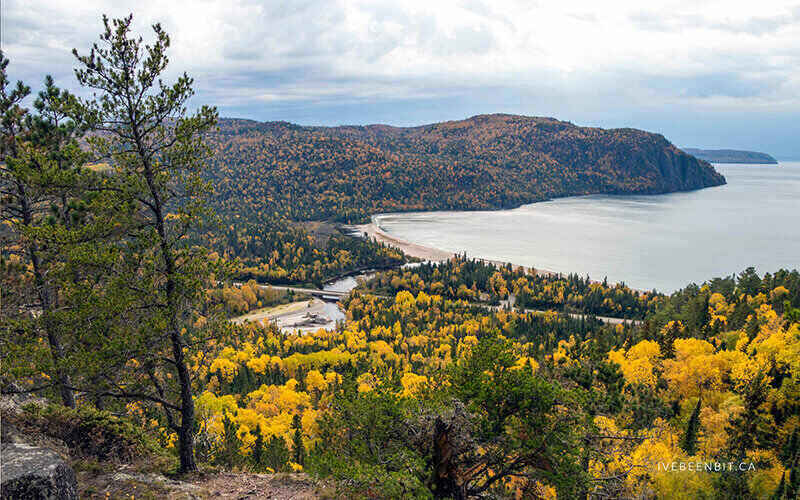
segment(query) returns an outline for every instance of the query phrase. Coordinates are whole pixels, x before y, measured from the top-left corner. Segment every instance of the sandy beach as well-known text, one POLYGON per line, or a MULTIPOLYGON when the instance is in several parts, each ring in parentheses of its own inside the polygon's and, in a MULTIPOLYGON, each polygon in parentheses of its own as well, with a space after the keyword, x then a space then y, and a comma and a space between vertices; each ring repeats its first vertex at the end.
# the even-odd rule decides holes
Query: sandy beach
POLYGON ((403 251, 407 255, 429 261, 445 261, 455 256, 455 254, 450 252, 409 242, 390 235, 381 230, 378 225, 373 222, 368 224, 354 226, 354 229, 361 233, 365 233, 370 237, 385 244, 395 247, 403 251))
MULTIPOLYGON (((361 233, 365 233, 376 240, 402 250, 407 255, 429 261, 438 262, 445 261, 455 256, 457 254, 443 250, 416 244, 388 234, 379 227, 375 222, 351 227, 361 233)), ((511 263, 514 269, 523 269, 526 273, 533 272, 541 276, 547 276, 566 275, 569 273, 560 273, 555 271, 539 268, 533 268, 517 264, 511 263)), ((477 260, 493 264, 497 266, 504 266, 509 263, 496 260, 476 257, 477 260)), ((630 287, 633 290, 641 292, 648 292, 647 290, 630 287)), ((595 280, 591 280, 592 283, 600 283, 600 281, 595 280)), ((609 282, 612 286, 614 282, 609 282)))
MULTIPOLYGON (((397 248, 401 250, 407 255, 429 261, 439 262, 447 260, 457 255, 455 253, 442 250, 413 243, 388 234, 379 227, 374 221, 368 224, 353 226, 354 230, 364 233, 380 242, 397 248)), ((499 266, 505 266, 507 263, 490 259, 478 258, 476 259, 499 266)), ((540 275, 553 275, 560 274, 553 271, 536 268, 535 272, 540 275)), ((527 272, 533 270, 531 268, 511 263, 515 269, 521 268, 527 272)))

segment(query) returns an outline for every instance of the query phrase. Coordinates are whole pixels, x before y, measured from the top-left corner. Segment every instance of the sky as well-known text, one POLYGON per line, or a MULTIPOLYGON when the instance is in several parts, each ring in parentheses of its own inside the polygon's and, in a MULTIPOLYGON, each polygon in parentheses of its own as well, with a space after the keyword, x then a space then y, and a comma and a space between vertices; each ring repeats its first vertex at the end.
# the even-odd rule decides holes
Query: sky
POLYGON ((45 74, 53 74, 58 85, 78 91, 71 48, 86 53, 102 29, 101 14, 119 18, 133 11, 135 28, 148 40, 152 39, 151 23, 160 22, 172 37, 170 76, 185 71, 194 77, 197 94, 192 103, 217 105, 222 116, 287 121, 307 125, 369 124, 416 125, 497 112, 552 117, 587 126, 639 128, 661 133, 680 147, 751 149, 770 153, 781 159, 800 159, 800 0, 647 1, 397 0, 392 1, 298 0, 270 1, 242 0, 141 0, 134 2, 107 0, 2 0, 3 49, 11 61, 10 76, 37 88, 45 74))

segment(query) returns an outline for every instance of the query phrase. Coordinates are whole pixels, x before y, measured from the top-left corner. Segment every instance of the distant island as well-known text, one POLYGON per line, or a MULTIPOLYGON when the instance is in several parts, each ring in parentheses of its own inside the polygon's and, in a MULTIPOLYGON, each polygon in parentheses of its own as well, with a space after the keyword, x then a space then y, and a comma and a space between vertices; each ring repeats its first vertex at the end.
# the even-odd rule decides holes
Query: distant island
POLYGON ((699 159, 714 163, 731 163, 754 164, 778 164, 778 161, 770 155, 765 153, 759 152, 739 150, 722 149, 716 150, 710 150, 694 148, 682 148, 685 152, 694 156, 699 159))

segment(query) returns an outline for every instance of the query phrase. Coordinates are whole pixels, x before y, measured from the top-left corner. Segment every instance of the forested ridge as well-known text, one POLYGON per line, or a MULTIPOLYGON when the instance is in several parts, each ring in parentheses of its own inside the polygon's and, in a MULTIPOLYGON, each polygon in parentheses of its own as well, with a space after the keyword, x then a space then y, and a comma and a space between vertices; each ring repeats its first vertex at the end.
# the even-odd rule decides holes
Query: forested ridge
POLYGON ((409 128, 382 125, 327 127, 306 127, 284 122, 261 122, 237 119, 221 119, 218 129, 206 137, 214 154, 204 176, 215 188, 209 204, 225 223, 208 231, 202 241, 227 258, 239 258, 242 265, 240 277, 278 283, 317 284, 356 269, 385 267, 403 262, 403 255, 371 241, 355 241, 341 234, 317 238, 304 221, 367 222, 372 214, 391 211, 462 209, 501 209, 560 196, 600 193, 658 193, 702 188, 726 182, 710 165, 682 152, 660 135, 633 129, 605 129, 581 127, 554 119, 496 114, 409 128))
POLYGON ((284 122, 261 122, 233 119, 221 119, 219 132, 212 137, 215 153, 213 169, 208 173, 217 188, 213 203, 219 212, 238 220, 256 220, 283 212, 292 220, 331 220, 362 223, 372 214, 392 211, 508 208, 553 197, 599 193, 659 193, 695 189, 722 184, 725 179, 707 163, 698 160, 673 146, 663 136, 634 129, 609 129, 579 127, 556 119, 496 114, 409 128, 382 125, 325 127, 305 127, 284 122))
POLYGON ((700 159, 711 162, 720 163, 734 163, 757 164, 778 164, 778 160, 766 153, 750 151, 725 149, 721 150, 714 150, 691 148, 682 148, 688 153, 700 159))

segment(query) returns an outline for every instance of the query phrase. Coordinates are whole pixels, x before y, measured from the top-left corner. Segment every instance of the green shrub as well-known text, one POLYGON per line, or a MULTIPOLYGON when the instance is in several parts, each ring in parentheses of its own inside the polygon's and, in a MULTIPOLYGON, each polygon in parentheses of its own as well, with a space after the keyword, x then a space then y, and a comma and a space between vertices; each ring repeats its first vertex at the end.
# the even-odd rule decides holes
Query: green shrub
POLYGON ((432 494, 425 482, 429 474, 425 461, 409 443, 406 434, 406 413, 403 401, 390 391, 359 393, 351 383, 339 392, 333 405, 336 410, 323 416, 320 422, 320 442, 310 451, 306 460, 307 470, 317 477, 334 479, 342 495, 351 498, 431 498, 432 494))
POLYGON ((95 458, 102 461, 129 461, 158 451, 158 447, 153 439, 128 420, 114 415, 107 411, 98 410, 92 407, 84 406, 75 409, 53 404, 45 406, 30 405, 23 407, 23 413, 19 416, 21 428, 31 432, 37 432, 63 441, 75 457, 86 458, 95 458))

